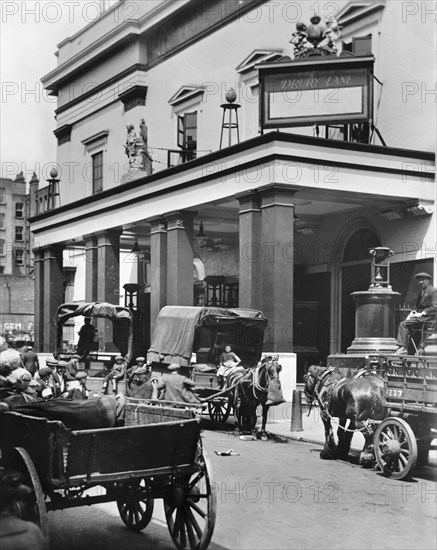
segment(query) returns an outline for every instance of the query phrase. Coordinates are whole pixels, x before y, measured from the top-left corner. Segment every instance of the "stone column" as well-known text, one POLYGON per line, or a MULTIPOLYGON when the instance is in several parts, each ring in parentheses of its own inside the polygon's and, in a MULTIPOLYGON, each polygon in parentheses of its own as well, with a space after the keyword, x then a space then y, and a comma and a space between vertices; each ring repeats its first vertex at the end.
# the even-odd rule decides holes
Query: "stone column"
POLYGON ((40 248, 33 249, 34 257, 34 288, 35 300, 34 304, 35 346, 35 352, 43 352, 44 340, 44 249, 40 248))
POLYGON ((63 255, 63 247, 59 245, 51 245, 44 248, 44 257, 43 302, 43 352, 47 353, 56 351, 57 343, 57 336, 56 313, 57 309, 64 301, 63 255))
POLYGON ((285 184, 269 184, 258 189, 261 199, 261 210, 262 224, 260 252, 261 256, 259 265, 261 272, 261 280, 262 310, 269 322, 264 341, 264 348, 276 352, 292 352, 293 348, 293 279, 294 257, 294 210, 293 197, 296 191, 285 184))
MULTIPOLYGON (((97 300, 103 302, 108 302, 119 306, 119 244, 121 231, 116 229, 109 230, 95 233, 97 240, 97 300)), ((97 319, 97 323, 99 338, 99 345, 102 351, 116 352, 117 350, 113 343, 113 325, 111 320, 107 319, 97 319)))
POLYGON ((155 322, 161 308, 167 304, 167 230, 164 218, 160 216, 146 220, 151 224, 150 243, 150 254, 151 258, 150 262, 150 284, 151 288, 150 305, 150 329, 152 333, 155 322))
POLYGON ((261 220, 260 197, 254 190, 236 195, 240 205, 239 214, 239 307, 244 308, 262 309, 261 282, 261 220))
POLYGON ((95 235, 84 235, 85 245, 84 253, 85 257, 85 302, 93 302, 97 301, 97 286, 98 264, 98 256, 97 239, 95 235))
POLYGON ((193 220, 195 213, 191 212, 175 211, 165 215, 167 223, 167 305, 178 305, 193 306, 193 220))

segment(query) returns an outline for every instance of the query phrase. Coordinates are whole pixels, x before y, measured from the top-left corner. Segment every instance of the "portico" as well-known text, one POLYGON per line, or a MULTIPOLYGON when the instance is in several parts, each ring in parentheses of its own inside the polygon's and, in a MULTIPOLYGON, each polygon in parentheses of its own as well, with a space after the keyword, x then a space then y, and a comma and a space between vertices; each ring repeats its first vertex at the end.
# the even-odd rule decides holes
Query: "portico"
MULTIPOLYGON (((35 279, 37 297, 43 308, 41 319, 49 320, 62 300, 63 277, 60 256, 52 251, 76 247, 83 248, 85 299, 121 303, 125 261, 120 258, 137 242, 150 258, 149 278, 139 291, 150 293, 149 330, 163 305, 193 305, 193 261, 202 263, 205 275, 238 280, 238 306, 262 310, 269 322, 264 349, 286 353, 296 351, 309 360, 321 353, 341 350, 342 297, 341 274, 347 240, 356 230, 372 231, 378 240, 396 251, 393 263, 421 259, 420 254, 401 252, 404 240, 392 230, 393 221, 387 218, 386 212, 401 211, 410 217, 410 225, 424 239, 432 230, 430 215, 415 216, 408 213, 409 204, 433 204, 433 157, 425 153, 328 140, 273 132, 186 163, 136 180, 33 218, 33 229, 38 246, 35 279), (201 220, 208 239, 196 238, 201 220), (56 227, 56 243, 52 238, 56 227)), ((109 326, 100 326, 100 344, 109 351, 112 334, 109 326)), ((37 344, 39 351, 50 351, 51 341, 38 330, 37 344)), ((369 270, 367 260, 361 271, 369 270)))

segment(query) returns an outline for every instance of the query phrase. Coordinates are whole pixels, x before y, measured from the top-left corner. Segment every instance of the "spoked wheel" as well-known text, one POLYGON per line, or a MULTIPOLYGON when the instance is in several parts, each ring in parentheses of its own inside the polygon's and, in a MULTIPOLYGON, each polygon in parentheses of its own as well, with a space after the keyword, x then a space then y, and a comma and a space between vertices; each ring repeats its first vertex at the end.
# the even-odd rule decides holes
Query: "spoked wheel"
POLYGON ((152 517, 154 508, 154 500, 151 495, 150 485, 147 480, 142 479, 139 483, 133 482, 125 485, 125 493, 122 499, 117 500, 117 505, 120 516, 125 525, 130 529, 136 531, 141 531, 148 525, 152 517))
POLYGON ((170 488, 168 494, 164 500, 164 506, 167 524, 170 534, 175 545, 180 550, 203 550, 207 548, 212 536, 215 524, 216 514, 216 495, 212 487, 212 467, 205 450, 202 451, 199 446, 199 453, 197 462, 200 468, 196 473, 176 481, 170 488))
POLYGON ((24 520, 31 521, 38 525, 44 537, 48 540, 49 534, 47 512, 44 496, 38 474, 29 453, 24 449, 16 446, 15 451, 19 454, 18 463, 14 463, 13 469, 17 470, 24 474, 26 479, 25 483, 31 488, 32 492, 24 501, 24 507, 20 509, 20 515, 24 520))
POLYGON ((418 451, 416 439, 413 431, 409 425, 405 420, 398 418, 388 418, 381 423, 376 430, 374 440, 375 455, 379 466, 385 475, 400 480, 406 478, 414 468, 416 464, 418 456, 418 451))
POLYGON ((231 410, 231 401, 226 397, 218 398, 215 400, 208 402, 208 410, 209 416, 212 421, 216 423, 224 423, 229 417, 231 410))

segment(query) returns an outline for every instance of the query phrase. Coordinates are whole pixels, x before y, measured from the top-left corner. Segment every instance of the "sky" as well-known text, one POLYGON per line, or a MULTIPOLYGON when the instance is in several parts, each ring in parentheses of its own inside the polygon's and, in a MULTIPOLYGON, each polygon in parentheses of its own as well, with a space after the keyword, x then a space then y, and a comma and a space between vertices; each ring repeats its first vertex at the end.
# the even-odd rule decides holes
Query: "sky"
POLYGON ((1 0, 0 5, 1 16, 0 29, 0 77, 1 81, 0 128, 0 147, 1 177, 14 179, 18 172, 23 171, 27 182, 35 171, 40 180, 48 179, 50 170, 56 162, 56 152, 57 142, 53 132, 56 127, 55 113, 56 105, 56 97, 47 96, 40 79, 57 66, 56 50, 59 43, 79 30, 98 16, 100 2, 96 0, 59 0, 19 1, 1 0))

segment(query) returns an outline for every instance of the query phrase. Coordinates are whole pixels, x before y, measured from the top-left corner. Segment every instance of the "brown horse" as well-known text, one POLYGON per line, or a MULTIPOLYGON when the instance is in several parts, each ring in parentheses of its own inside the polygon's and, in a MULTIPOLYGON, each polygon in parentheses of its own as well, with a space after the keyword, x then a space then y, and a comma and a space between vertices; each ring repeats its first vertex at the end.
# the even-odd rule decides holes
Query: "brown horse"
POLYGON ((369 425, 368 420, 382 420, 385 416, 385 409, 383 405, 383 382, 378 376, 371 374, 353 378, 345 378, 340 371, 333 367, 310 366, 304 377, 305 383, 305 393, 311 407, 314 400, 318 402, 325 431, 325 445, 319 456, 324 459, 340 459, 347 460, 350 448, 353 432, 357 429, 361 430, 365 439, 364 447, 360 455, 360 465, 367 466, 374 464, 373 441, 373 431, 369 425), (339 426, 337 431, 338 447, 335 443, 331 421, 332 417, 339 417, 339 426), (349 418, 350 422, 346 429, 346 423, 349 418))
POLYGON ((282 368, 276 361, 267 361, 267 362, 249 370, 238 369, 228 375, 225 388, 229 389, 228 395, 234 410, 235 421, 234 430, 234 434, 245 433, 250 433, 255 434, 255 429, 257 418, 256 412, 258 405, 262 405, 262 423, 259 437, 263 440, 267 440, 266 426, 268 411, 271 406, 278 404, 284 401, 282 397, 282 392, 280 388, 279 373, 282 368))
POLYGON ((66 427, 74 430, 104 428, 115 426, 118 420, 123 413, 123 407, 124 403, 112 396, 102 396, 86 400, 78 400, 56 399, 46 401, 32 402, 34 403, 20 401, 16 395, 15 398, 6 402, 12 411, 31 416, 44 417, 50 420, 58 420, 64 423, 66 427))

